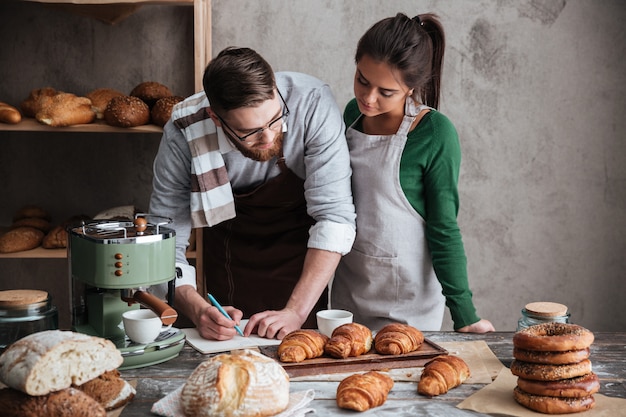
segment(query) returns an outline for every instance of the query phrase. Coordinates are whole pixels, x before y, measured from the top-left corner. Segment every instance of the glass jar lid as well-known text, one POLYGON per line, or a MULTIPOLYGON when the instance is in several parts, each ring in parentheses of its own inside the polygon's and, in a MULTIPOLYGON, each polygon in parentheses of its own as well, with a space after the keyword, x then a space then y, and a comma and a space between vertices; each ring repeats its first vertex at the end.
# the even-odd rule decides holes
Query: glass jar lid
POLYGON ((567 306, 559 303, 551 302, 535 302, 526 304, 525 309, 527 312, 539 317, 547 317, 545 318, 563 316, 567 315, 568 310, 567 306))
POLYGON ((37 309, 38 308, 47 306, 50 300, 47 292, 40 290, 27 290, 21 289, 19 290, 10 290, 0 291, 0 310, 9 311, 17 311, 37 309))

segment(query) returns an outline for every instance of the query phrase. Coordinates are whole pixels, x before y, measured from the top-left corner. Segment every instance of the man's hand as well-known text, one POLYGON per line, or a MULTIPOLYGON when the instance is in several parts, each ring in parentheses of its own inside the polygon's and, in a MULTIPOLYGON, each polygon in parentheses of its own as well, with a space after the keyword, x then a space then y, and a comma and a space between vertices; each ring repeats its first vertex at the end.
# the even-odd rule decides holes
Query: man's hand
POLYGON ((244 330, 244 335, 248 336, 253 333, 257 333, 259 336, 267 338, 275 338, 281 340, 290 332, 300 329, 302 325, 305 321, 306 317, 302 318, 293 310, 287 308, 277 311, 264 311, 251 316, 249 321, 244 330))
POLYGON ((468 333, 481 333, 494 332, 495 329, 491 322, 485 319, 481 319, 481 320, 477 322, 467 326, 465 326, 456 330, 457 332, 468 333))

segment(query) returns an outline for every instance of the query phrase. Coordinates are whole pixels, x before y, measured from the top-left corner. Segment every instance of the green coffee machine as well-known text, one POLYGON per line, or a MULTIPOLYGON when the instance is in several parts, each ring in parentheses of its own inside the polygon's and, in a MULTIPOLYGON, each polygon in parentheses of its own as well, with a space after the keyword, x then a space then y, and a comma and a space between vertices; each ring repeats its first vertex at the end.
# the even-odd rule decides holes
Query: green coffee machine
POLYGON ((115 343, 124 358, 122 369, 136 368, 166 361, 178 355, 183 346, 185 337, 183 332, 173 327, 161 333, 155 341, 145 345, 132 343, 123 332, 122 314, 130 309, 151 308, 166 326, 172 324, 177 320, 177 312, 172 308, 175 288, 174 284, 179 272, 175 266, 175 231, 167 226, 171 219, 140 212, 133 220, 103 220, 87 222, 68 228, 68 255, 71 295, 72 326, 74 331, 106 338, 115 343), (152 293, 157 284, 167 284, 167 295, 160 297, 152 293))

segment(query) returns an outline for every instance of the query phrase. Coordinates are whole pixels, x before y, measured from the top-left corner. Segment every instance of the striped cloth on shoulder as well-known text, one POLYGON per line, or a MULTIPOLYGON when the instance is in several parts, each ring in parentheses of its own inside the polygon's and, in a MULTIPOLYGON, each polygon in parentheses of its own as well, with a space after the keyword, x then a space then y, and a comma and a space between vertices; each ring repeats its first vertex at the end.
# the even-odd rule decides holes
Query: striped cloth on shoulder
POLYGON ((192 227, 198 227, 211 226, 235 217, 234 199, 227 171, 219 147, 216 127, 206 111, 209 103, 204 92, 198 92, 175 106, 172 112, 173 123, 181 132, 185 138, 190 148, 192 160, 191 165, 191 201, 190 206, 192 227))

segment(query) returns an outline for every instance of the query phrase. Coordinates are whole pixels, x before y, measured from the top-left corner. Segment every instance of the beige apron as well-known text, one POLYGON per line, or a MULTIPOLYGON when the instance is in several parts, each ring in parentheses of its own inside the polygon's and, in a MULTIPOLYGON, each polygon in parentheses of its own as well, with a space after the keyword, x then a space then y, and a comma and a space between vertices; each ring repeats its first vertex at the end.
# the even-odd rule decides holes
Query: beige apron
POLYGON ((411 126, 416 115, 427 106, 416 106, 412 99, 408 98, 405 107, 405 116, 396 134, 388 136, 366 135, 350 126, 346 134, 351 156, 353 192, 357 215, 357 235, 352 251, 342 258, 336 272, 331 291, 331 308, 345 309, 354 312, 354 320, 376 330, 391 322, 407 323, 421 330, 441 330, 445 305, 442 288, 435 275, 425 236, 425 221, 413 208, 402 190, 399 179, 400 161, 411 126))

